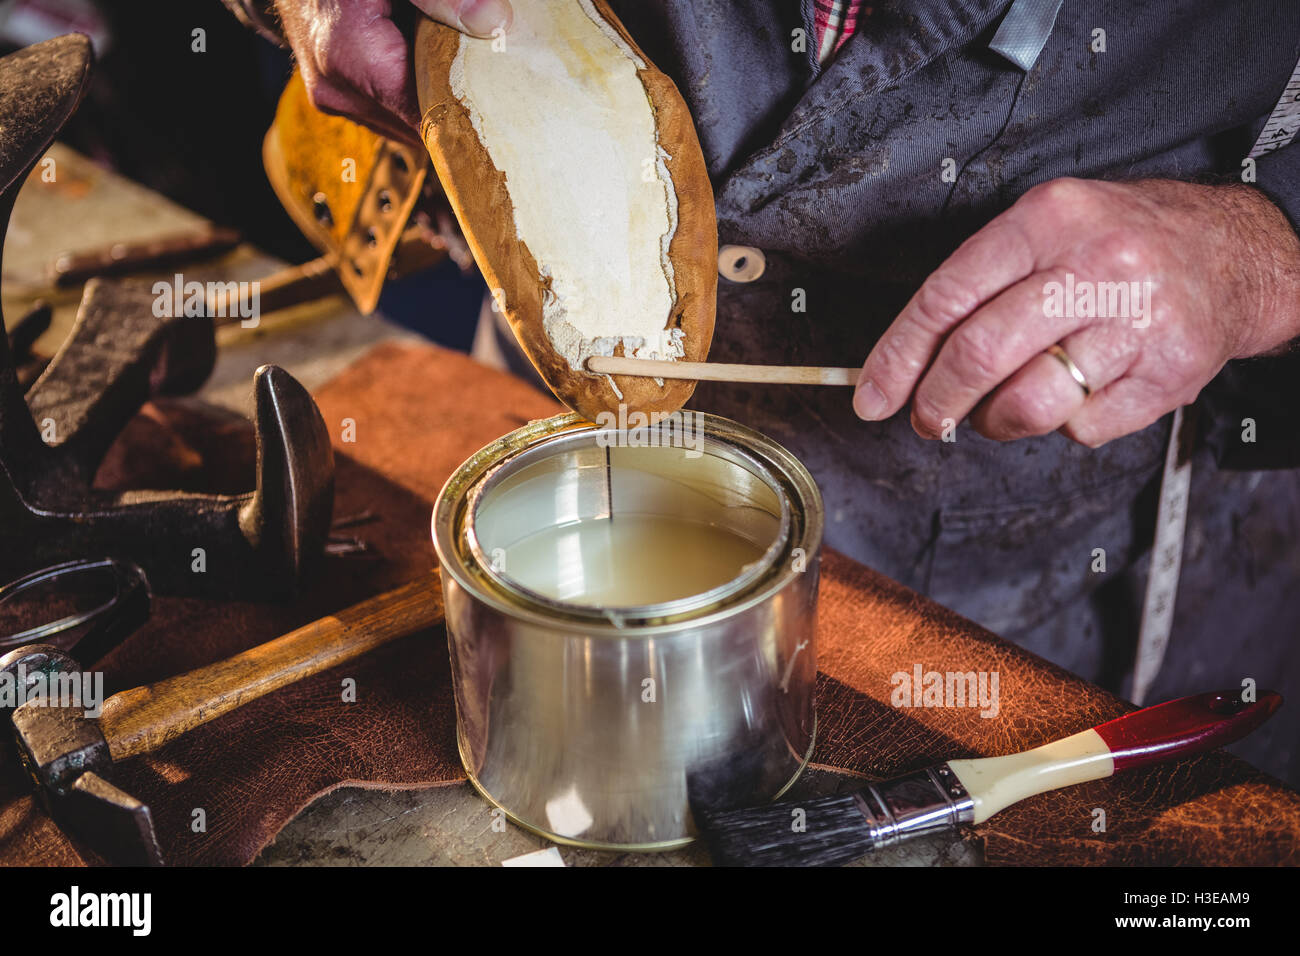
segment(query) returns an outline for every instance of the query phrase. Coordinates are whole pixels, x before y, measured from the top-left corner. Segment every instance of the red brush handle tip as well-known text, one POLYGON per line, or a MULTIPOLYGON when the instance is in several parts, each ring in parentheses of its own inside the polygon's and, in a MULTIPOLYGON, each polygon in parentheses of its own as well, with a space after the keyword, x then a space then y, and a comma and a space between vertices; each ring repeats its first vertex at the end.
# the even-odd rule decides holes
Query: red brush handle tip
POLYGON ((1239 692, 1218 692, 1190 696, 1139 710, 1103 724, 1095 728, 1112 753, 1115 772, 1215 749, 1241 739, 1267 720, 1282 704, 1281 695, 1265 690, 1252 702, 1243 701, 1239 692))

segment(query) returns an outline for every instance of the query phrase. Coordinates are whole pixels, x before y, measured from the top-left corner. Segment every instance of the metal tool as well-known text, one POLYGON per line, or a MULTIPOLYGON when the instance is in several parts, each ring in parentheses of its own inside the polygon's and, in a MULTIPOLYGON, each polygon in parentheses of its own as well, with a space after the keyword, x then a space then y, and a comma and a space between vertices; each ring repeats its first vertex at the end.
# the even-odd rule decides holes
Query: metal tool
POLYGON ((81 284, 92 278, 127 275, 145 270, 162 268, 217 256, 234 248, 241 241, 239 233, 231 229, 206 225, 199 230, 135 242, 117 242, 96 250, 60 253, 50 265, 50 279, 56 288, 66 288, 81 284))
MULTIPOLYGON (((100 717, 86 717, 85 708, 47 697, 26 700, 9 717, 19 754, 53 818, 67 834, 114 863, 133 865, 164 863, 149 807, 109 782, 114 762, 154 751, 192 729, 281 688, 344 663, 397 638, 440 624, 444 611, 436 571, 429 576, 370 599, 228 659, 156 683, 117 693, 104 702, 100 717)), ((72 684, 83 670, 69 655, 50 645, 30 645, 0 657, 0 671, 22 676, 26 686, 72 684)))
POLYGON ((131 562, 105 559, 66 562, 40 570, 0 587, 0 649, 39 643, 52 644, 81 663, 84 668, 93 665, 148 619, 152 601, 145 572, 131 562), (12 627, 13 617, 22 623, 12 627))
MULTIPOLYGON (((289 593, 322 551, 329 530, 333 488, 333 460, 326 428, 309 394, 284 370, 267 365, 256 372, 257 491, 233 496, 134 491, 106 494, 92 486, 98 465, 120 430, 150 396, 194 391, 207 378, 216 356, 212 325, 207 315, 185 315, 177 302, 162 310, 150 284, 96 280, 88 285, 72 333, 26 396, 18 380, 6 338, 0 335, 0 579, 15 577, 39 567, 93 554, 129 559, 144 569, 158 594, 267 597, 289 593)), ((69 34, 0 59, 0 116, 6 128, 0 148, 0 239, 7 226, 18 189, 84 95, 92 54, 85 37, 69 34)))
POLYGON ((286 371, 270 365, 259 369, 254 378, 257 487, 251 494, 230 496, 134 491, 107 494, 93 488, 95 471, 120 430, 150 396, 190 392, 205 380, 215 357, 211 323, 206 317, 157 318, 152 311, 154 296, 147 285, 94 282, 89 286, 74 329, 61 351, 23 399, 5 347, 0 353, 0 398, 7 412, 0 420, 0 577, 13 577, 40 566, 83 555, 103 554, 127 558, 142 566, 159 594, 274 596, 290 592, 321 552, 329 532, 333 485, 333 458, 325 425, 309 394, 286 371))

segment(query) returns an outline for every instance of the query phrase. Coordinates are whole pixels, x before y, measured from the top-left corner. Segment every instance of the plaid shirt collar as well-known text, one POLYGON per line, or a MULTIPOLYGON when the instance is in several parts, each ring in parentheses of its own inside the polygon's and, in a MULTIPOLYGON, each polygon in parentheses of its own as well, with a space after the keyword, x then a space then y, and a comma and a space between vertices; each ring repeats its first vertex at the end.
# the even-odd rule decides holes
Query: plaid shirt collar
POLYGON ((860 20, 869 15, 871 8, 861 0, 814 0, 813 9, 816 30, 817 58, 819 64, 823 65, 830 61, 848 39, 856 32, 860 20))

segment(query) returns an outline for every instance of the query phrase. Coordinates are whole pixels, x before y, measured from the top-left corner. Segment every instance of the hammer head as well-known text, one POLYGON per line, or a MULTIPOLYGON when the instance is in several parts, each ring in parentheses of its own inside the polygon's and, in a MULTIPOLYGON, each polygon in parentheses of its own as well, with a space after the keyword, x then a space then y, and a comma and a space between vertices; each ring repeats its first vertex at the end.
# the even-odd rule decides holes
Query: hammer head
POLYGON ((26 702, 13 711, 11 719, 20 758, 42 793, 58 801, 67 797, 79 776, 85 772, 107 772, 112 762, 107 742, 94 720, 72 707, 37 699, 26 702))
MULTIPOLYGON (((107 780, 112 763, 109 746, 96 721, 77 706, 63 705, 50 694, 25 701, 9 714, 19 757, 34 781, 52 817, 68 835, 88 845, 107 860, 124 865, 158 865, 163 862, 149 808, 107 780)), ((79 677, 76 663, 55 648, 36 645, 20 650, 48 676, 59 674, 79 677)), ((21 662, 16 651, 3 659, 11 669, 21 662)))

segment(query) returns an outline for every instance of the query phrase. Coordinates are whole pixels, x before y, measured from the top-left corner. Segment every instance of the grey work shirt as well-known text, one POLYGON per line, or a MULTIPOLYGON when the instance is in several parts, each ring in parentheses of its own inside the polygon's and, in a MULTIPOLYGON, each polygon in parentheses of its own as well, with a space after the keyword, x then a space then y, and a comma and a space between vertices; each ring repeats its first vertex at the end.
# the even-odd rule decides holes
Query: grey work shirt
MULTIPOLYGON (((762 249, 767 267, 757 282, 721 282, 711 361, 818 365, 858 365, 919 284, 957 245, 1034 185, 1061 176, 1105 178, 1240 176, 1244 159, 1300 56, 1300 5, 1293 0, 1067 0, 1036 64, 1027 73, 987 48, 1009 0, 884 0, 824 70, 792 46, 792 30, 811 30, 810 3, 782 0, 617 0, 612 5, 650 57, 675 80, 692 109, 715 187, 721 241, 762 249), (1092 51, 1096 29, 1105 30, 1106 53, 1092 51), (953 182, 940 175, 947 159, 957 173, 953 182)), ((1056 434, 1006 443, 987 441, 963 423, 952 443, 921 441, 904 411, 880 424, 857 420, 846 389, 701 384, 690 406, 735 418, 776 438, 807 463, 826 497, 827 543, 1086 678, 1123 691, 1136 641, 1169 419, 1094 451, 1056 434), (1096 571, 1096 549, 1105 549, 1105 571, 1096 571)), ((1205 433, 1196 459, 1183 569, 1171 644, 1151 701, 1255 681, 1283 692, 1295 703, 1235 750, 1299 785, 1300 631, 1300 474, 1285 468, 1246 470, 1288 462, 1296 436, 1297 380, 1294 357, 1229 369, 1203 394, 1205 433), (1240 445, 1238 422, 1251 415, 1265 432, 1257 449, 1240 445)), ((1257 184, 1300 223, 1300 145, 1261 158, 1257 184)), ((1002 673, 1002 693, 1015 693, 1016 674, 1002 673)), ((903 656, 891 670, 909 671, 916 662, 903 656)))

